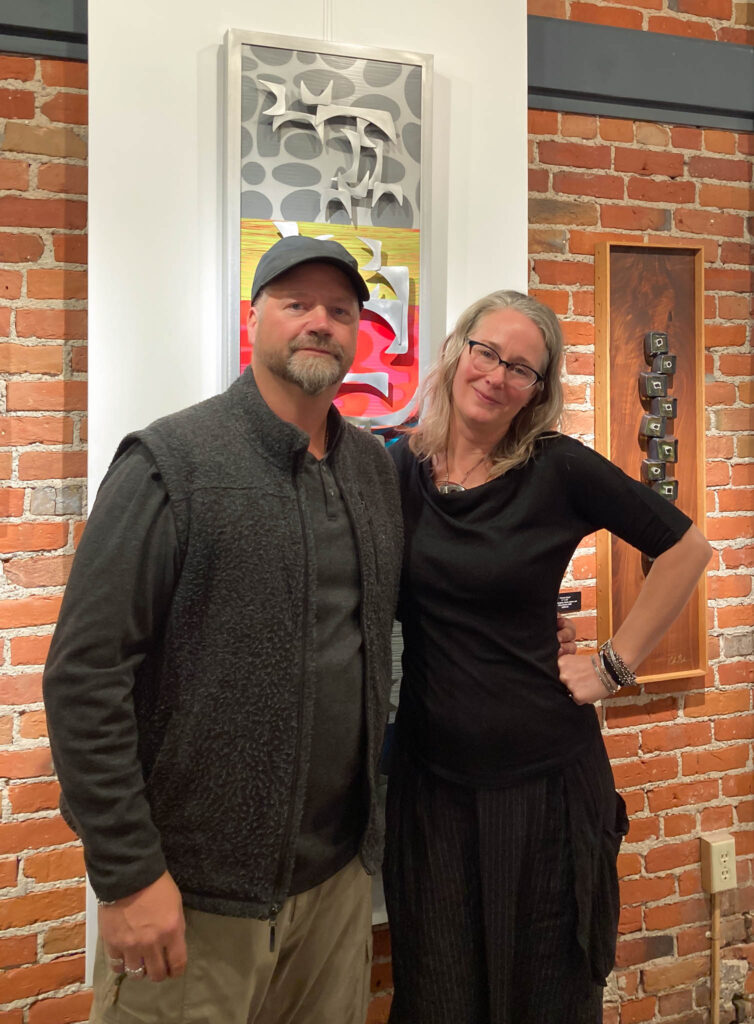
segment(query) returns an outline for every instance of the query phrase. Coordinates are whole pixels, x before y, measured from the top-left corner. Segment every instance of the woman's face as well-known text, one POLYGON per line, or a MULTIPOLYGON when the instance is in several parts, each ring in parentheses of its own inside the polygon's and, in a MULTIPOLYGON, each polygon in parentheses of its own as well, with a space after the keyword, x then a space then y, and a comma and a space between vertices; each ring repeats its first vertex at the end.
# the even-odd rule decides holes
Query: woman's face
MULTIPOLYGON (((501 364, 491 370, 477 370, 473 364, 470 349, 467 343, 458 362, 452 388, 453 416, 461 420, 468 429, 495 441, 504 436, 517 413, 538 396, 541 387, 539 383, 524 390, 517 389, 511 381, 511 376, 501 364)), ((492 311, 481 318, 469 334, 469 340, 481 342, 496 352, 500 358, 509 363, 525 364, 543 375, 547 365, 547 349, 540 329, 525 315, 513 308, 492 311)))

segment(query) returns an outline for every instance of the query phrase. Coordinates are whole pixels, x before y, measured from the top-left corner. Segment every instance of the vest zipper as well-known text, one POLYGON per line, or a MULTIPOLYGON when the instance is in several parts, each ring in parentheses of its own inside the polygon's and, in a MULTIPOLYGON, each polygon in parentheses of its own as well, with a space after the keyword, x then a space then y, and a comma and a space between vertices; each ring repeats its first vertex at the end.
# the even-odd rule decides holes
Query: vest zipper
POLYGON ((275 951, 276 934, 276 927, 277 917, 283 905, 279 903, 275 903, 270 907, 269 928, 269 952, 272 953, 275 951))
MULTIPOLYGON (((299 775, 299 766, 301 743, 301 735, 306 667, 304 644, 308 629, 309 613, 309 553, 307 543, 305 523, 297 483, 297 471, 294 466, 293 475, 293 484, 301 528, 301 534, 304 553, 303 563, 304 569, 304 596, 302 614, 302 643, 300 655, 300 683, 296 729, 296 739, 293 766, 293 774, 290 792, 288 818, 283 840, 278 870, 277 891, 282 894, 284 865, 288 845, 292 831, 292 822, 295 804, 295 798, 299 775)), ((275 920, 271 917, 270 938, 270 950, 274 950, 275 934, 275 920)), ((274 918, 276 918, 280 908, 280 904, 273 904, 274 918)), ((306 457, 304 452, 299 459, 306 457)))

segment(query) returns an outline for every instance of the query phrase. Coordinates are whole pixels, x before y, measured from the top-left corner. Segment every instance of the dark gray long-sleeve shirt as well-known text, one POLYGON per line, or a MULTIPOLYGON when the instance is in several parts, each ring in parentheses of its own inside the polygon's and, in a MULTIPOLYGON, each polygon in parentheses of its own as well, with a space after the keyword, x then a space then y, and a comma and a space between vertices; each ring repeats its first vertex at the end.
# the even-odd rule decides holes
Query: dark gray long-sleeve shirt
MULTIPOLYGON (((55 640, 56 683, 64 674, 70 705, 70 724, 90 737, 78 760, 67 765, 69 783, 93 794, 89 826, 104 835, 107 857, 123 864, 130 878, 137 863, 144 863, 143 884, 150 884, 155 870, 165 868, 146 802, 139 796, 144 786, 135 757, 136 721, 127 697, 137 666, 164 625, 180 566, 176 527, 168 493, 152 457, 142 444, 134 444, 113 464, 101 487, 74 563, 55 640), (100 696, 94 707, 90 699, 94 689, 100 696)), ((317 579, 317 686, 311 763, 290 893, 305 891, 330 876, 355 855, 366 820, 365 780, 362 775, 363 712, 359 574, 352 532, 341 496, 327 462, 306 455, 302 479, 313 514, 317 579)))

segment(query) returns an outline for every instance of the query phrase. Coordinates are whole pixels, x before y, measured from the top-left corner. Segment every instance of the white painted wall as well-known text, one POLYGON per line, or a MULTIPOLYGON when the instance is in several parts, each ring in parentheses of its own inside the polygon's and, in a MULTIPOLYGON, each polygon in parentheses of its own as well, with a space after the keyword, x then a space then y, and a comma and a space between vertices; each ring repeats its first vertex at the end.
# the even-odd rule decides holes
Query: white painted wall
POLYGON ((89 206, 89 459, 90 502, 120 438, 130 430, 218 391, 221 381, 223 124, 222 43, 226 29, 235 28, 309 37, 334 41, 434 54, 431 264, 433 337, 438 345, 448 325, 469 302, 496 287, 527 288, 526 0, 381 0, 377 3, 360 0, 285 0, 263 5, 241 0, 89 0, 90 177, 89 206))
POLYGON ((434 54, 432 237, 432 336, 439 342, 447 325, 467 303, 495 287, 526 288, 526 0, 466 0, 462 5, 448 0, 323 0, 323 4, 292 0, 263 5, 241 0, 132 0, 127 4, 89 0, 90 107, 89 376, 90 451, 89 468, 92 495, 122 434, 219 390, 222 310, 222 40, 227 27, 320 38, 327 23, 331 40, 434 54))

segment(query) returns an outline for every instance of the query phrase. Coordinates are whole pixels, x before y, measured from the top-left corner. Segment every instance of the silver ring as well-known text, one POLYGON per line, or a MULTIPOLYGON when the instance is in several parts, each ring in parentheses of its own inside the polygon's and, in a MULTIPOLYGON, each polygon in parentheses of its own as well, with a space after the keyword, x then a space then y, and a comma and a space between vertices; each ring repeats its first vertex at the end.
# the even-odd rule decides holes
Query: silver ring
POLYGON ((111 967, 124 967, 125 965, 124 959, 119 957, 117 958, 113 957, 109 957, 108 960, 111 967))
POLYGON ((137 968, 133 968, 125 967, 125 972, 129 977, 139 978, 144 977, 146 973, 146 969, 144 965, 137 968))

